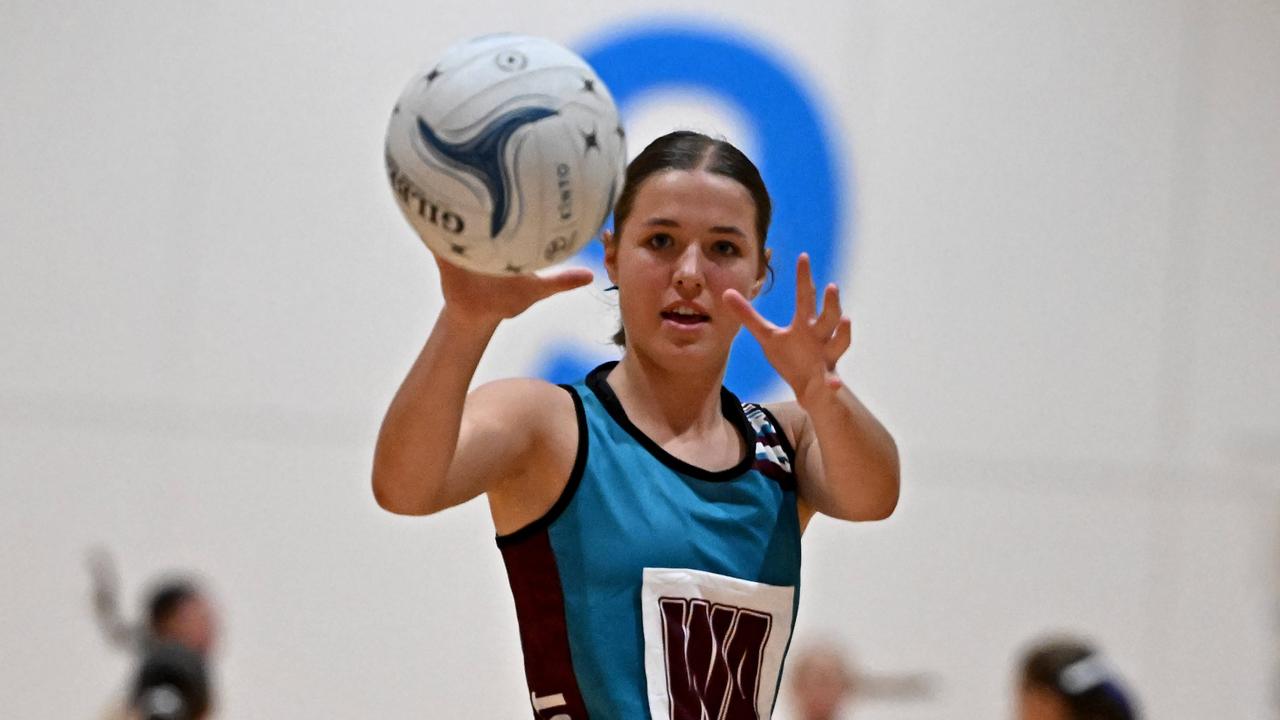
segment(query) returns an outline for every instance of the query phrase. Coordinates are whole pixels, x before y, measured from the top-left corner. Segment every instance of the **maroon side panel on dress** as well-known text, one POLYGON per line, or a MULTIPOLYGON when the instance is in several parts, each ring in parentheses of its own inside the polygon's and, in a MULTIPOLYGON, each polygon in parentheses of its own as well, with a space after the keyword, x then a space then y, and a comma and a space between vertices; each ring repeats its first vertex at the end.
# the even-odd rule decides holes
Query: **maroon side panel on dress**
POLYGON ((565 616, 564 601, 558 569, 547 532, 543 529, 514 543, 501 545, 501 549, 516 607, 526 674, 534 716, 537 720, 586 720, 588 715, 573 669, 565 616))

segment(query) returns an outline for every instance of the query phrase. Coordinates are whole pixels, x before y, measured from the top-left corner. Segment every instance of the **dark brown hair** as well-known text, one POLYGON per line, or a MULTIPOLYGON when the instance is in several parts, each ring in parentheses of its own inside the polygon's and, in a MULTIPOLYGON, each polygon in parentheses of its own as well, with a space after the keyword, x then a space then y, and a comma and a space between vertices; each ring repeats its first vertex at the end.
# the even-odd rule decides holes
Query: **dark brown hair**
POLYGON ((166 623, 173 617, 184 602, 200 596, 199 588, 192 580, 185 578, 168 578, 159 582, 152 590, 146 602, 146 611, 148 626, 154 635, 161 634, 166 623))
MULTIPOLYGON (((682 130, 672 132, 655 139, 628 165, 623 188, 614 207, 614 243, 631 212, 638 190, 649 177, 669 170, 700 170, 730 178, 744 187, 752 198, 755 208, 755 228, 759 240, 758 257, 764 272, 773 275, 764 249, 772 214, 771 200, 758 168, 743 152, 726 140, 713 138, 698 132, 682 130)), ((612 339, 617 346, 625 346, 625 331, 621 326, 612 339)))
POLYGON ((1083 641, 1071 638, 1054 638, 1037 642, 1025 653, 1021 665, 1021 682, 1024 687, 1036 687, 1051 691, 1063 700, 1069 711, 1071 720, 1137 720, 1139 716, 1119 681, 1102 663, 1095 649, 1083 641))

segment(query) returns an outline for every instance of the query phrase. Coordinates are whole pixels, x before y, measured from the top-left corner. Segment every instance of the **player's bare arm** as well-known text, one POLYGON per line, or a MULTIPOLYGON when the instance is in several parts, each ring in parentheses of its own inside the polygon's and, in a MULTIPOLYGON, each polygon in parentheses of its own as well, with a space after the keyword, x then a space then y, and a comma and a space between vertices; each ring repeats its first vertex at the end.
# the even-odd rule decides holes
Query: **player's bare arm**
POLYGON ((797 479, 805 522, 813 511, 845 520, 871 520, 887 518, 896 507, 899 494, 899 465, 896 445, 889 433, 836 374, 836 363, 851 344, 851 323, 841 313, 838 290, 833 284, 825 287, 821 312, 817 309, 817 299, 807 256, 802 254, 797 263, 795 316, 787 327, 778 327, 759 315, 742 296, 731 291, 725 297, 747 328, 760 343, 769 361, 793 390, 797 401, 769 405, 793 443, 797 457, 797 479))
POLYGON ((899 495, 899 465, 897 448, 892 436, 848 388, 842 386, 802 402, 788 402, 769 405, 790 438, 794 439, 797 481, 803 509, 846 520, 877 520, 887 518, 896 508, 899 495))
POLYGON ((468 397, 468 390, 481 357, 500 321, 517 315, 542 298, 589 283, 592 274, 584 269, 565 269, 543 276, 527 275, 499 277, 476 274, 437 260, 445 302, 427 341, 391 403, 380 429, 373 466, 373 492, 379 504, 394 514, 428 515, 461 503, 489 490, 490 484, 510 478, 529 464, 523 462, 537 445, 538 422, 519 422, 519 413, 536 411, 535 400, 545 396, 516 385, 534 383, 543 393, 560 391, 540 381, 505 381, 481 388, 468 397))

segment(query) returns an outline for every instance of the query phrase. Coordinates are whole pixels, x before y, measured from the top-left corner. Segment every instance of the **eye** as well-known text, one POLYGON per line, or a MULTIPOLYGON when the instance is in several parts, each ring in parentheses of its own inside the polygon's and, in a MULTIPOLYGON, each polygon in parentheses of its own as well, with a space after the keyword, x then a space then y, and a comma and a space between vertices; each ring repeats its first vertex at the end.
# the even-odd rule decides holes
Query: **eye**
POLYGON ((646 240, 645 244, 649 247, 655 250, 661 250, 670 247, 674 241, 672 237, 665 233, 655 233, 646 240))
POLYGON ((741 254, 739 247, 733 242, 726 240, 721 240, 714 242, 712 248, 717 255, 726 256, 737 256, 741 254))

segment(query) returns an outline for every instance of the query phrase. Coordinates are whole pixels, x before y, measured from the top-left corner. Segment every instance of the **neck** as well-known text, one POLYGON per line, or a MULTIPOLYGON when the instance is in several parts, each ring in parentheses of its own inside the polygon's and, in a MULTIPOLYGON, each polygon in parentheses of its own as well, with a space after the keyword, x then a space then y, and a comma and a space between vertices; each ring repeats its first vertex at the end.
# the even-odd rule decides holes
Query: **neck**
POLYGON ((666 427, 673 435, 681 435, 689 431, 702 431, 717 427, 723 422, 720 394, 725 365, 720 364, 717 371, 702 371, 696 368, 682 371, 676 371, 658 364, 633 350, 628 350, 609 376, 609 384, 634 421, 641 418, 666 427))

